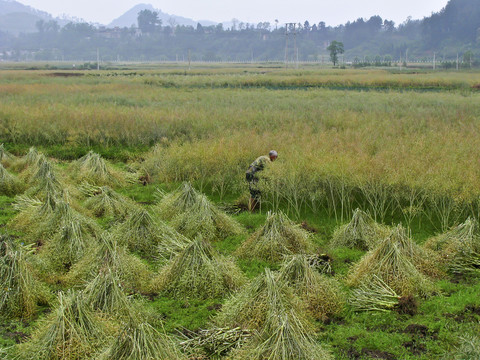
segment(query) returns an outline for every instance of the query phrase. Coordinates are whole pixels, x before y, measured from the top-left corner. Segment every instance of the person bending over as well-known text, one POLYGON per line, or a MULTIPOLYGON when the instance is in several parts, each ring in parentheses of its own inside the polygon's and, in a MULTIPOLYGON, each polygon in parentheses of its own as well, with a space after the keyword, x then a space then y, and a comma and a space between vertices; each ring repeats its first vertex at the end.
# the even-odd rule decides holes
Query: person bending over
POLYGON ((268 155, 263 155, 259 157, 251 164, 246 172, 246 179, 249 184, 250 195, 249 204, 249 211, 254 211, 257 207, 260 201, 261 193, 258 187, 258 180, 259 182, 258 173, 263 171, 268 164, 276 160, 278 156, 277 151, 271 150, 268 155))

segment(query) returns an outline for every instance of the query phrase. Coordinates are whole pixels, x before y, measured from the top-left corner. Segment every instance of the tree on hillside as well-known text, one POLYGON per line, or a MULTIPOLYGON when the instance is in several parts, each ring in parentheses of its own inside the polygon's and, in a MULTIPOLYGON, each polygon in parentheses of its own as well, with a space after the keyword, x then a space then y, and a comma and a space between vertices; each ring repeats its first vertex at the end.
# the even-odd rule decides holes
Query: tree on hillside
POLYGON ((330 44, 327 48, 327 49, 330 53, 330 58, 333 63, 335 67, 338 62, 338 54, 343 54, 344 52, 344 46, 342 42, 340 42, 333 40, 330 44))
POLYGON ((139 12, 137 18, 138 26, 142 33, 153 33, 162 26, 162 22, 158 17, 158 12, 152 11, 146 9, 139 12))

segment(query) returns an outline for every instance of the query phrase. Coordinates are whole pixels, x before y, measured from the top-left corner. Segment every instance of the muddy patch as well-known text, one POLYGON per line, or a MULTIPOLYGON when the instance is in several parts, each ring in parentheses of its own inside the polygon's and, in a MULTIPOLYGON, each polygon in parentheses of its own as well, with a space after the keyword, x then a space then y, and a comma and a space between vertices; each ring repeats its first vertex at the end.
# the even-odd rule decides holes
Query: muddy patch
POLYGON ((397 360, 396 356, 390 353, 384 351, 376 350, 371 350, 365 348, 361 350, 361 354, 364 356, 368 356, 372 359, 378 359, 393 360, 397 360))
POLYGON ((404 296, 399 299, 399 303, 397 305, 395 309, 399 314, 412 316, 416 314, 417 314, 418 308, 418 304, 416 300, 413 296, 404 296))
POLYGON ((49 75, 49 76, 56 77, 75 77, 84 76, 84 74, 82 73, 64 72, 55 72, 50 74, 49 75))

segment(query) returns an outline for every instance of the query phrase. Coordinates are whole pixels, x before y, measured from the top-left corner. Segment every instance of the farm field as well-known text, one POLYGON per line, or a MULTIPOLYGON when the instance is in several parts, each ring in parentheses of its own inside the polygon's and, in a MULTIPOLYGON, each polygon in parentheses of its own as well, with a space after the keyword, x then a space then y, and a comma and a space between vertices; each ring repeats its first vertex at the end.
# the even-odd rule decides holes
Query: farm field
POLYGON ((364 70, 316 68, 283 69, 282 65, 198 66, 190 70, 179 66, 135 67, 96 71, 0 69, 0 312, 0 358, 84 359, 160 358, 165 359, 472 359, 480 357, 480 136, 480 73, 389 68, 364 70), (276 149, 280 157, 263 172, 259 185, 262 192, 262 206, 257 213, 245 212, 249 194, 244 172, 254 158, 276 149))

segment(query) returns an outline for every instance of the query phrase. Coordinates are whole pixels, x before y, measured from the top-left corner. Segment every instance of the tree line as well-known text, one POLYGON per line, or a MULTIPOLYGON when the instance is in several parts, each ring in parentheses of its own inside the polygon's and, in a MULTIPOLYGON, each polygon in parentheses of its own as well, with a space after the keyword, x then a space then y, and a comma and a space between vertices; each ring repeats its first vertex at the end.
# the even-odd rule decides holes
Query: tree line
POLYGON ((334 40, 344 45, 344 58, 357 63, 364 63, 368 61, 417 60, 431 58, 434 54, 445 62, 454 58, 458 52, 462 56, 467 52, 474 60, 480 56, 480 0, 450 0, 444 9, 421 20, 408 19, 397 25, 392 21, 376 15, 366 19, 361 18, 338 26, 327 26, 325 22, 311 23, 307 20, 296 24, 286 24, 263 22, 251 24, 233 20, 231 28, 224 28, 222 24, 207 26, 190 26, 178 25, 173 21, 163 24, 155 11, 145 10, 138 13, 138 27, 106 29, 86 23, 70 23, 61 27, 54 21, 37 21, 37 33, 14 36, 0 32, 0 60, 96 60, 97 48, 102 61, 137 61, 141 60, 162 61, 192 60, 190 61, 276 61, 280 60, 325 61, 329 58, 329 47, 334 40), (291 40, 294 36, 298 49, 294 49, 291 40), (285 47, 287 37, 289 41, 289 47, 285 47))

